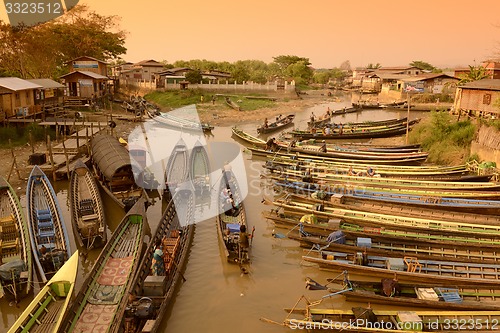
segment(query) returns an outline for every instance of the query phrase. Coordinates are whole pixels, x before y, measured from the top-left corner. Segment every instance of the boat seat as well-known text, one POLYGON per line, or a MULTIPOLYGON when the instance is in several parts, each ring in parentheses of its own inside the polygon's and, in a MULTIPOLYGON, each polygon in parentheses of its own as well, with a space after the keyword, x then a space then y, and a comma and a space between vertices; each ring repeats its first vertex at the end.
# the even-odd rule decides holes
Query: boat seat
POLYGON ((85 199, 80 201, 80 205, 79 210, 81 216, 90 215, 95 214, 94 208, 93 201, 92 199, 85 199))
POLYGON ((441 298, 446 302, 457 303, 461 303, 463 300, 458 291, 458 289, 452 288, 437 288, 436 286, 435 290, 440 297, 441 298))
POLYGON ((19 240, 17 237, 16 239, 11 241, 7 241, 0 239, 0 254, 3 258, 4 257, 12 255, 16 255, 19 251, 20 247, 19 240))
POLYGON ((82 218, 83 221, 90 221, 98 219, 98 214, 89 214, 87 215, 83 215, 82 218))

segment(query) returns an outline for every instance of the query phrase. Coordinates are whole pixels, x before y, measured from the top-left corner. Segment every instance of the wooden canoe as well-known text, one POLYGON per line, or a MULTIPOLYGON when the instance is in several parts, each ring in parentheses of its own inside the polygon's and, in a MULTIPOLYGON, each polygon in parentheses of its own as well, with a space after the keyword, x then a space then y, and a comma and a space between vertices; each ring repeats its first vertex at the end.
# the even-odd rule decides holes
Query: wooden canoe
MULTIPOLYGON (((293 131, 291 133, 293 136, 302 140, 307 139, 333 140, 337 139, 337 140, 341 139, 345 140, 350 139, 379 138, 383 138, 403 135, 406 133, 407 129, 406 125, 400 125, 391 127, 384 128, 370 129, 366 128, 356 130, 339 133, 326 134, 318 133, 309 133, 305 132, 293 131)), ((412 124, 410 123, 410 129, 412 124)))
POLYGON ((29 229, 34 261, 42 282, 45 283, 62 267, 64 263, 71 255, 71 251, 69 243, 69 239, 57 197, 49 180, 43 172, 38 166, 34 166, 32 171, 28 179, 26 194, 28 218, 28 225, 29 229))
POLYGON ((124 217, 101 252, 92 269, 82 286, 71 306, 65 315, 59 332, 92 332, 98 329, 107 332, 118 332, 121 321, 115 316, 123 311, 122 298, 128 295, 134 273, 137 269, 140 258, 147 219, 145 209, 145 201, 141 197, 124 217))
POLYGON ((266 147, 266 141, 251 135, 236 127, 232 127, 232 131, 233 135, 245 142, 249 144, 253 145, 257 147, 264 148, 266 147))
POLYGON ((228 262, 241 264, 249 261, 248 254, 240 251, 239 240, 240 232, 242 225, 248 230, 245 209, 236 177, 232 171, 223 171, 223 175, 221 179, 218 194, 218 214, 216 220, 220 247, 223 249, 224 257, 228 262))
POLYGON ((147 321, 149 333, 160 332, 160 325, 168 307, 175 296, 181 278, 183 278, 182 270, 186 263, 194 231, 194 206, 195 196, 192 190, 179 190, 168 204, 148 246, 146 253, 142 258, 138 271, 133 280, 129 298, 124 298, 122 302, 127 304, 121 308, 124 313, 119 314, 117 318, 123 318, 122 327, 123 332, 142 332, 147 321), (152 265, 154 253, 156 248, 155 244, 162 244, 164 270, 161 276, 153 276, 152 265), (163 288, 158 288, 158 281, 160 281, 163 288))
POLYGON ((160 124, 165 125, 169 127, 182 130, 193 131, 201 131, 206 132, 210 131, 214 129, 214 127, 207 123, 200 123, 196 121, 181 117, 169 113, 161 112, 153 114, 149 113, 148 114, 149 117, 160 124))
POLYGON ((174 147, 170 154, 165 172, 165 176, 166 184, 165 190, 169 190, 173 194, 177 186, 183 183, 188 179, 189 169, 189 151, 184 141, 181 137, 174 147))
POLYGON ((197 141, 191 151, 189 159, 189 177, 193 185, 196 195, 208 195, 210 192, 211 184, 210 175, 211 173, 209 156, 204 146, 198 141, 197 141))
POLYGON ((466 263, 450 261, 417 259, 417 256, 398 256, 390 257, 363 255, 362 250, 356 253, 330 252, 326 252, 322 251, 321 253, 312 253, 302 257, 305 261, 318 264, 320 268, 341 271, 347 270, 349 274, 370 277, 371 279, 380 278, 392 278, 397 275, 397 280, 406 283, 448 283, 452 285, 498 286, 500 277, 500 265, 496 264, 466 263), (417 264, 415 270, 410 266, 409 262, 417 264))
POLYGON ((77 249, 75 252, 38 293, 29 305, 25 308, 23 312, 9 330, 8 333, 36 332, 56 333, 61 325, 63 316, 69 304, 74 290, 78 267, 79 253, 77 249))
POLYGON ((79 159, 76 163, 70 177, 69 186, 69 199, 73 230, 80 246, 90 249, 96 246, 103 246, 106 242, 106 223, 102 199, 97 184, 94 177, 86 165, 79 159))
MULTIPOLYGON (((352 191, 340 194, 346 201, 353 200, 362 200, 366 202, 392 203, 408 207, 426 208, 440 210, 476 213, 492 215, 496 215, 500 214, 500 202, 497 200, 484 200, 469 198, 440 197, 424 193, 420 195, 414 194, 395 193, 372 191, 352 191)), ((317 191, 321 188, 317 185, 309 186, 309 183, 279 181, 274 183, 277 186, 284 188, 293 192, 304 193, 312 193, 317 191)), ((340 191, 324 191, 330 195, 337 195, 340 191)))
POLYGON ((226 97, 225 99, 225 103, 231 108, 237 111, 241 111, 241 107, 236 103, 232 101, 229 97, 226 97))
POLYGON ((257 127, 257 133, 261 134, 265 134, 277 131, 282 129, 291 125, 293 125, 293 121, 296 115, 292 114, 288 115, 283 118, 271 123, 266 126, 264 125, 257 127))
POLYGON ((4 178, 0 177, 0 224, 2 232, 0 238, 0 251, 1 255, 0 270, 0 299, 4 294, 8 299, 13 299, 16 303, 30 293, 32 289, 33 266, 32 255, 32 250, 28 228, 23 210, 18 197, 16 193, 10 185, 4 178))

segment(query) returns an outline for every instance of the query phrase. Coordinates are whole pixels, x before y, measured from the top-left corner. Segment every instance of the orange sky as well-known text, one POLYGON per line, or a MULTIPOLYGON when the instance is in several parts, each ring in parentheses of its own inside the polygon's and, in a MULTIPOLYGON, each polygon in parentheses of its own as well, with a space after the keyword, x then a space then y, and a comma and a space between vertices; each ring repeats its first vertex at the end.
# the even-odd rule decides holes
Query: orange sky
POLYGON ((430 0, 412 1, 390 0, 231 0, 146 0, 142 1, 122 0, 79 0, 101 14, 122 16, 121 26, 129 32, 126 44, 128 51, 123 59, 134 62, 146 59, 165 60, 172 62, 176 60, 203 59, 218 61, 233 61, 247 59, 259 59, 270 63, 273 56, 289 54, 308 57, 315 68, 324 68, 338 67, 344 60, 350 60, 352 66, 364 66, 370 63, 380 63, 384 66, 405 65, 414 60, 422 60, 439 67, 450 66, 466 66, 500 53, 500 0, 430 0))

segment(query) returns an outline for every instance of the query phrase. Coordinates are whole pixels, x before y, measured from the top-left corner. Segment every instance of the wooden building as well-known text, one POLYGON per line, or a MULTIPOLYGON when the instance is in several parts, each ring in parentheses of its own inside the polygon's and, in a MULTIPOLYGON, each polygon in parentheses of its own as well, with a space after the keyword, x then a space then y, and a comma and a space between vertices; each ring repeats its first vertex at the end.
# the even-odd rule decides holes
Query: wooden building
POLYGON ((26 81, 28 81, 41 86, 42 88, 35 90, 35 105, 40 106, 42 110, 47 107, 62 106, 64 101, 64 92, 65 86, 53 80, 49 79, 30 79, 26 81))
POLYGON ((461 85, 457 88, 454 107, 455 112, 459 112, 461 113, 465 112, 470 116, 485 117, 498 119, 500 116, 500 108, 498 105, 500 102, 500 79, 484 79, 477 81, 471 82, 461 85))
POLYGON ((108 76, 108 63, 104 61, 91 57, 86 56, 82 56, 75 59, 69 61, 64 64, 69 65, 69 71, 72 72, 79 71, 90 72, 98 74, 102 76, 108 76))
POLYGON ((37 110, 35 106, 35 94, 37 90, 42 88, 42 86, 16 77, 0 77, 0 120, 16 116, 24 117, 33 115, 37 113, 37 110))
POLYGON ((424 93, 430 93, 434 94, 445 93, 454 93, 458 83, 459 79, 453 76, 448 75, 443 73, 430 73, 428 74, 423 74, 412 77, 407 78, 402 80, 404 84, 400 86, 404 89, 407 84, 414 86, 415 83, 421 83, 421 87, 424 93))
POLYGON ((164 65, 158 61, 152 60, 146 60, 133 64, 132 68, 127 70, 123 70, 120 75, 121 79, 129 80, 144 81, 151 81, 155 79, 155 74, 160 72, 164 70, 164 65))
POLYGON ((93 98, 99 98, 103 96, 107 93, 107 89, 108 77, 89 71, 74 71, 60 77, 66 87, 69 100, 84 100, 89 101, 93 98))

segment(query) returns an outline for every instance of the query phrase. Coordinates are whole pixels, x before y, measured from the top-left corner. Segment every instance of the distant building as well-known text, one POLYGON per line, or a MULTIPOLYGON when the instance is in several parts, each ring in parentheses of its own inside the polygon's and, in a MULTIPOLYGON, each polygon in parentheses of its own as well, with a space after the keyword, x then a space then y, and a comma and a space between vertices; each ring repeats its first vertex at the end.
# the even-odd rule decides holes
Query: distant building
POLYGON ((454 107, 454 110, 460 112, 466 112, 469 116, 488 117, 492 117, 498 119, 500 116, 500 107, 493 105, 499 101, 500 101, 500 79, 485 79, 477 81, 471 82, 461 85, 457 88, 454 107))
POLYGON ((403 90, 408 84, 413 86, 417 83, 421 84, 420 88, 424 90, 420 92, 436 94, 441 93, 454 93, 459 80, 458 78, 442 73, 431 73, 427 74, 423 74, 412 77, 407 78, 402 80, 404 84, 402 86, 403 90))
POLYGON ((389 73, 393 74, 412 75, 418 75, 423 73, 424 72, 420 69, 416 67, 412 66, 398 66, 394 67, 380 67, 373 72, 378 73, 389 73))
POLYGON ((75 59, 66 62, 65 64, 68 65, 70 72, 76 71, 80 71, 91 72, 104 76, 108 76, 108 63, 104 61, 91 57, 86 56, 82 56, 75 59))
POLYGON ((125 63, 118 64, 113 66, 110 66, 111 77, 114 79, 120 78, 119 77, 123 74, 121 73, 126 72, 132 69, 133 67, 133 63, 129 62, 125 62, 125 63))
POLYGON ((46 107, 58 106, 62 106, 64 101, 64 92, 65 86, 53 80, 49 79, 30 79, 26 81, 29 81, 42 87, 35 91, 35 105, 40 106, 40 110, 46 107))
MULTIPOLYGON (((500 79, 500 59, 493 59, 491 60, 487 60, 482 62, 480 66, 486 69, 487 78, 492 79, 500 79)), ((470 73, 470 67, 466 67, 468 68, 456 68, 454 71, 454 76, 458 78, 460 78, 466 76, 470 73)))
POLYGON ((4 120, 6 118, 17 116, 28 116, 36 114, 35 99, 35 92, 39 89, 43 88, 41 85, 15 77, 0 77, 0 120, 4 120))
POLYGON ((130 69, 126 69, 122 70, 120 74, 120 78, 123 79, 131 80, 131 79, 139 81, 149 81, 154 80, 155 74, 160 72, 164 70, 164 65, 158 61, 150 59, 151 60, 146 60, 136 63, 134 63, 130 69))

